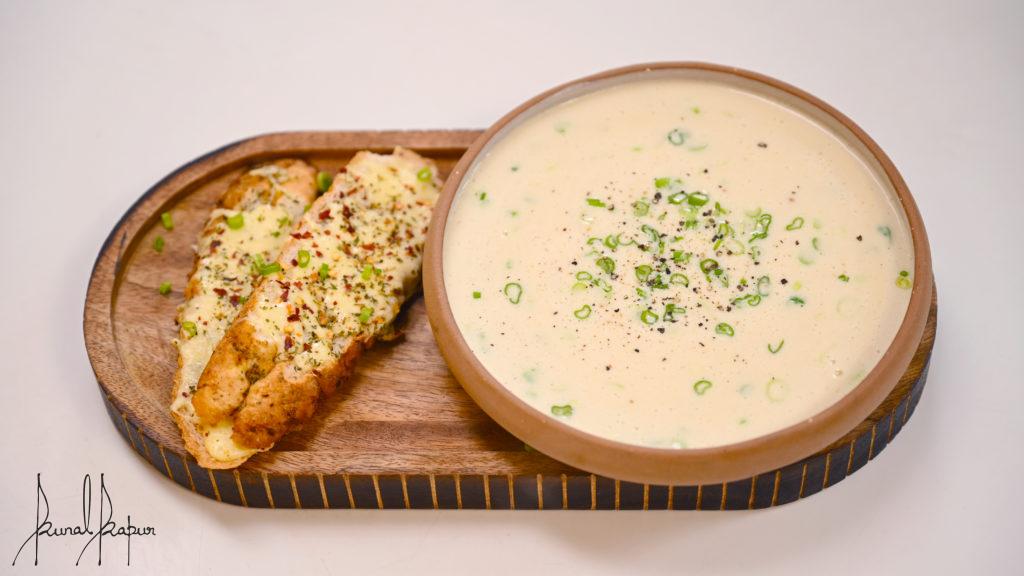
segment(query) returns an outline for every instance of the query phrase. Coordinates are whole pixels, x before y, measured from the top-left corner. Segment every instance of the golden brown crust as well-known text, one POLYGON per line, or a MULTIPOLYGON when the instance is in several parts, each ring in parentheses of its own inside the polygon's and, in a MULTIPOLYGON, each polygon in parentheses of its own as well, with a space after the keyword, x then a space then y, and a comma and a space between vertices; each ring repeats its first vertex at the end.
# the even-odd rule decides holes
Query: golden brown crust
POLYGON ((241 320, 225 333, 220 345, 216 347, 204 371, 192 402, 197 414, 204 423, 212 425, 229 416, 241 405, 251 384, 260 380, 274 368, 275 346, 257 339, 251 323, 241 320))

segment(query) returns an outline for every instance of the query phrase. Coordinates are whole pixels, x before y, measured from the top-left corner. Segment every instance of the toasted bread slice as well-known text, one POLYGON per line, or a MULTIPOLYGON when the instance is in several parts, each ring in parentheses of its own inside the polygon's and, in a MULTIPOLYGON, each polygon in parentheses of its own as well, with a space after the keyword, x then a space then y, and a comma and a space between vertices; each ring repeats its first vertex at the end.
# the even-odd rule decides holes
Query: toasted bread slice
POLYGON ((173 383, 170 413, 180 429, 187 448, 204 467, 224 467, 238 464, 212 458, 206 449, 205 439, 210 432, 199 421, 193 409, 191 401, 200 377, 214 349, 247 300, 266 263, 275 261, 293 226, 316 197, 315 169, 304 161, 281 160, 249 170, 231 184, 210 216, 195 247, 196 259, 185 290, 185 301, 178 311, 179 336, 176 342, 179 351, 178 366, 173 383))
POLYGON ((331 189, 315 202, 292 233, 277 262, 282 269, 266 277, 254 290, 246 305, 218 345, 200 378, 192 403, 201 424, 211 431, 205 441, 207 452, 223 466, 235 466, 256 451, 269 449, 277 440, 309 419, 322 399, 333 392, 339 379, 349 374, 361 351, 390 333, 391 323, 405 300, 417 290, 426 231, 441 186, 434 163, 410 151, 397 147, 391 156, 360 151, 335 179, 331 189))

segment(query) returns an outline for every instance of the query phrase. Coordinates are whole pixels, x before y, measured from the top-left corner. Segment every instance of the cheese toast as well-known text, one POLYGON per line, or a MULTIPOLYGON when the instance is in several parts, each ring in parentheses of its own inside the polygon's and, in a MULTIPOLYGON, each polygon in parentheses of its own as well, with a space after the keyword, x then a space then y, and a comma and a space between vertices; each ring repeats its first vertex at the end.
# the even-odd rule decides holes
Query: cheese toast
POLYGON ((191 401, 201 375, 214 349, 249 297, 254 285, 271 262, 275 261, 296 222, 315 198, 317 189, 314 168, 303 161, 287 159, 273 162, 247 171, 230 185, 209 217, 195 246, 196 258, 185 289, 185 301, 178 309, 178 366, 172 386, 171 415, 181 430, 187 448, 205 467, 221 467, 234 464, 213 459, 206 450, 204 441, 208 432, 195 415, 191 401))
POLYGON ((360 151, 335 178, 332 186, 302 217, 277 258, 275 270, 262 280, 213 352, 191 400, 200 425, 206 428, 205 449, 218 467, 233 467, 257 451, 267 450, 286 433, 310 419, 320 401, 334 391, 339 380, 350 373, 356 359, 366 347, 390 334, 391 324, 403 304, 418 288, 425 235, 441 186, 434 163, 412 152, 398 147, 389 156, 360 151))

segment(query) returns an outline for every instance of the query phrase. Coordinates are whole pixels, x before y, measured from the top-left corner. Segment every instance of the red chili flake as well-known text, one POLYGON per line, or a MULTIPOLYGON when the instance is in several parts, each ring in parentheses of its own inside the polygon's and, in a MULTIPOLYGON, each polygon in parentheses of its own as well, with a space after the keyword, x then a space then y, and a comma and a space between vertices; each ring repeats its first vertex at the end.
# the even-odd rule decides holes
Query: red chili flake
POLYGON ((215 249, 220 246, 222 245, 222 241, 218 240, 213 240, 210 245, 211 249, 215 249))
POLYGON ((331 213, 329 208, 328 208, 318 214, 318 218, 321 220, 326 220, 330 218, 331 218, 331 213))
POLYGON ((341 247, 342 250, 345 255, 351 256, 351 250, 350 245, 346 244, 342 244, 341 247))
POLYGON ((287 321, 292 322, 298 322, 301 320, 301 316, 299 312, 297 310, 296 312, 292 314, 287 317, 287 321))
POLYGON ((376 249, 376 245, 377 244, 373 243, 362 244, 362 248, 365 250, 371 251, 376 249))
POLYGON ((319 257, 323 257, 323 253, 321 251, 317 250, 316 249, 315 254, 319 257))
POLYGON ((286 350, 290 349, 293 345, 293 341, 290 335, 286 335, 284 343, 284 347, 286 350))
POLYGON ((227 295, 227 291, 225 289, 221 288, 214 288, 213 290, 218 296, 223 297, 227 295))
POLYGON ((240 302, 240 296, 236 294, 233 294, 229 299, 230 304, 233 306, 238 306, 240 302))
POLYGON ((311 345, 308 343, 303 343, 302 348, 303 346, 303 350, 307 352, 311 351, 311 345))
POLYGON ((350 225, 346 229, 349 234, 355 234, 355 230, 354 226, 350 225))
POLYGON ((353 213, 348 205, 344 205, 342 209, 342 214, 345 219, 349 219, 353 213))
POLYGON ((307 230, 307 231, 300 233, 291 233, 291 236, 296 239, 307 239, 312 237, 312 233, 307 230))

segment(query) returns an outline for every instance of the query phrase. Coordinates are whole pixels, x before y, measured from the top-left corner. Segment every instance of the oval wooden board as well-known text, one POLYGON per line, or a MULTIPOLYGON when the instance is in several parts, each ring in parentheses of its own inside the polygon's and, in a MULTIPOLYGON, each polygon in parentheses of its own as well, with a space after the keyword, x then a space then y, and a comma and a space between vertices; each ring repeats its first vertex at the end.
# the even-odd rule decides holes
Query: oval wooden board
POLYGON ((193 491, 224 502, 255 507, 350 508, 625 509, 741 509, 769 507, 809 496, 844 479, 878 454, 906 423, 923 391, 935 331, 936 307, 934 298, 927 328, 914 360, 893 392, 868 419, 828 448, 802 461, 743 480, 713 485, 668 487, 621 482, 579 471, 529 449, 487 417, 453 379, 435 346, 421 297, 411 301, 401 319, 405 337, 394 343, 377 345, 361 359, 355 374, 303 429, 284 437, 271 452, 260 454, 236 471, 203 470, 186 452, 166 407, 176 362, 174 317, 193 258, 192 246, 212 206, 231 180, 253 163, 277 157, 298 156, 325 170, 337 170, 359 149, 386 151, 399 144, 436 160, 445 176, 479 131, 410 131, 406 132, 305 132, 272 134, 238 142, 194 160, 157 183, 128 210, 100 250, 90 281, 84 313, 85 344, 112 422, 136 452, 172 480, 193 491), (159 214, 170 210, 176 226, 169 232, 160 227, 159 214), (165 237, 166 246, 161 254, 150 248, 157 233, 165 237), (175 290, 168 296, 158 295, 157 287, 168 280, 175 290))

